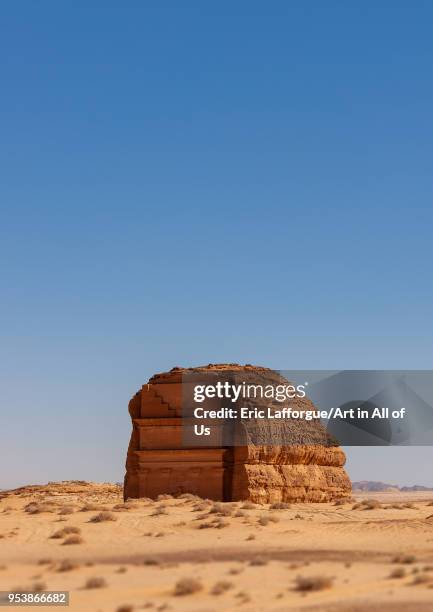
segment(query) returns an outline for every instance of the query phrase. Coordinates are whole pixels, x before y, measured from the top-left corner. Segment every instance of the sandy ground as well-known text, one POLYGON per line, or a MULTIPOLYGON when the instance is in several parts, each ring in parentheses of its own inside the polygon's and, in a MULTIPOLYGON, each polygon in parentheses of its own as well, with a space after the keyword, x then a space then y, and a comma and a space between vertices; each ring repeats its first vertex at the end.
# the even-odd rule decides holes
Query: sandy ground
POLYGON ((98 611, 163 610, 205 611, 220 610, 298 610, 343 611, 433 610, 433 493, 386 493, 369 495, 370 503, 358 505, 364 494, 345 504, 293 504, 288 508, 278 509, 246 503, 218 504, 190 496, 157 500, 135 500, 123 506, 121 488, 113 485, 68 482, 0 493, 0 590, 70 590, 70 609, 98 611), (94 522, 101 511, 103 520, 94 522))

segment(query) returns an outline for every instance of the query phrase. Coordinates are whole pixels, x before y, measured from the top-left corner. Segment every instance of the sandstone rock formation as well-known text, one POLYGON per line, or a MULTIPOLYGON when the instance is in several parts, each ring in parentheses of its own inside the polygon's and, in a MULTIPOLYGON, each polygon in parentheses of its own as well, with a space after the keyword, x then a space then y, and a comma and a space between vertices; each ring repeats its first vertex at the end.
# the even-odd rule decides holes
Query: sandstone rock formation
MULTIPOLYGON (((174 368, 169 372, 155 375, 130 399, 129 408, 133 429, 127 455, 124 498, 154 497, 164 493, 172 494, 193 493, 205 498, 228 501, 248 499, 256 503, 305 501, 312 502, 324 502, 350 495, 351 483, 344 469, 345 454, 328 435, 319 421, 273 423, 253 420, 236 422, 235 445, 228 445, 225 435, 216 435, 211 445, 185 444, 184 428, 188 411, 185 402, 185 381, 203 380, 203 376, 239 375, 239 380, 258 380, 275 385, 287 380, 272 370, 249 365, 225 364, 211 365, 187 369, 174 368)), ((310 400, 306 397, 292 400, 298 409, 315 409, 310 400)), ((259 402, 248 398, 249 407, 259 402)), ((275 402, 266 399, 267 405, 275 407, 275 402)))

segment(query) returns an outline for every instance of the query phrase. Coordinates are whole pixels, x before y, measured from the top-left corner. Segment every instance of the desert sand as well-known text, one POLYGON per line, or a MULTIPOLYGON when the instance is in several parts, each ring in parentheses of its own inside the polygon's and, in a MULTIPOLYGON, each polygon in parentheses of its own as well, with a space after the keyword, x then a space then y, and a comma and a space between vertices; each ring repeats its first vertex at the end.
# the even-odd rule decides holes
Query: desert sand
POLYGON ((162 496, 157 500, 137 499, 124 503, 122 488, 117 485, 88 483, 73 481, 0 492, 0 590, 69 590, 71 610, 116 611, 142 610, 319 610, 324 611, 397 610, 433 610, 433 493, 380 493, 369 495, 369 503, 362 503, 365 493, 351 500, 321 504, 260 505, 249 502, 217 503, 186 494, 177 498, 162 496))

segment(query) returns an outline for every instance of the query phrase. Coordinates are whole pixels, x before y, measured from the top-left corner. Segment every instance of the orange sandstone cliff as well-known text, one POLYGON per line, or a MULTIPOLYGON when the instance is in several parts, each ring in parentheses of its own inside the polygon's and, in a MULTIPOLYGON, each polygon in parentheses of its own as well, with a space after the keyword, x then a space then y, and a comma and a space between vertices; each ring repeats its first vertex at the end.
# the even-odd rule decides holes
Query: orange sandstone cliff
MULTIPOLYGON (((196 368, 174 368, 169 372, 155 375, 130 399, 129 408, 133 429, 127 454, 124 498, 155 497, 163 493, 175 495, 188 492, 204 498, 229 501, 248 499, 256 503, 277 502, 324 502, 351 495, 351 483, 344 469, 345 453, 328 436, 319 421, 284 423, 279 430, 280 438, 282 426, 284 444, 281 439, 271 443, 274 425, 269 422, 248 421, 238 424, 242 429, 242 444, 225 447, 221 439, 212 446, 185 445, 182 428, 185 409, 183 387, 186 375, 191 379, 211 375, 224 376, 225 372, 238 374, 242 379, 260 381, 274 385, 288 381, 275 372, 266 368, 233 364, 212 364, 196 368)), ((297 410, 315 408, 308 397, 294 399, 297 410)))

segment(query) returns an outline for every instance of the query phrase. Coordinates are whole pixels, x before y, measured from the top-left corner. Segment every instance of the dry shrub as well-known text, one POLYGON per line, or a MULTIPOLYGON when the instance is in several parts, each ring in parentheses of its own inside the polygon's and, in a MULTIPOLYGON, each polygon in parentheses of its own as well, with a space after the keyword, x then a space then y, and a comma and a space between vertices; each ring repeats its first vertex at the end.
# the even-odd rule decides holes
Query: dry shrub
POLYGON ((245 603, 247 603, 251 601, 250 595, 246 592, 244 591, 238 591, 240 592, 236 593, 235 597, 240 599, 240 604, 245 603))
POLYGON ((227 591, 234 586, 232 582, 225 580, 221 580, 223 581, 218 581, 213 587, 210 592, 213 595, 220 595, 227 591))
POLYGON ((343 499, 336 499, 333 505, 336 506, 341 506, 346 504, 347 502, 348 504, 347 500, 343 499))
POLYGON ((131 502, 126 502, 118 504, 117 504, 113 506, 112 510, 115 511, 126 511, 136 509, 138 508, 138 505, 131 502))
POLYGON ((35 582, 32 586, 24 587, 19 586, 17 587, 12 587, 11 592, 21 593, 40 592, 44 591, 47 589, 47 585, 45 582, 39 581, 40 582, 35 582))
POLYGON ((292 508, 290 507, 292 506, 288 503, 284 502, 274 502, 276 503, 272 503, 269 508, 271 510, 284 510, 292 508))
POLYGON ((51 539, 59 539, 63 538, 68 535, 76 534, 80 534, 81 532, 80 528, 72 526, 65 526, 65 527, 55 532, 51 537, 51 539))
POLYGON ((108 507, 99 504, 91 503, 87 503, 81 508, 80 512, 100 511, 108 511, 108 507))
POLYGON ((394 568, 396 569, 392 570, 389 576, 390 579, 401 579, 405 577, 406 575, 406 570, 403 568, 394 568))
POLYGON ((239 518, 248 516, 247 515, 244 511, 240 510, 239 510, 235 512, 234 517, 239 518))
POLYGON ((246 541, 250 541, 255 540, 256 536, 254 534, 250 534, 246 539, 246 541))
POLYGON ((259 556, 252 558, 249 564, 251 566, 263 566, 267 565, 268 561, 268 560, 262 557, 259 556))
POLYGON ((210 502, 209 500, 205 500, 205 501, 199 503, 194 506, 192 510, 194 512, 203 512, 207 510, 210 502))
POLYGON ((149 516, 155 516, 166 515, 168 514, 166 506, 162 505, 160 505, 155 508, 153 513, 149 516))
POLYGON ((194 494, 190 493, 183 493, 177 496, 180 500, 181 499, 188 501, 201 501, 201 498, 198 496, 194 494))
POLYGON ((199 580, 195 578, 181 578, 176 584, 174 590, 174 596, 183 596, 193 594, 202 590, 203 586, 199 580))
POLYGON ((52 559, 48 558, 43 558, 38 561, 38 565, 48 565, 52 563, 52 559))
POLYGON ((333 583, 333 578, 325 576, 297 576, 295 583, 295 590, 304 592, 317 591, 324 590, 332 587, 333 583))
POLYGON ((173 496, 169 494, 161 494, 157 496, 157 501, 169 500, 173 499, 173 496))
POLYGON ((411 583, 413 585, 418 585, 430 583, 432 582, 432 577, 427 574, 423 573, 421 573, 416 575, 411 583))
POLYGON ((215 520, 198 525, 198 529, 203 529, 212 528, 221 529, 226 527, 230 524, 226 521, 220 518, 217 519, 213 519, 215 520))
POLYGON ((241 567, 237 568, 230 568, 228 572, 228 574, 233 575, 237 575, 243 572, 243 568, 241 567))
POLYGON ((67 559, 63 560, 62 560, 57 568, 57 572, 64 572, 71 571, 78 568, 79 566, 78 564, 67 559))
POLYGON ((217 514, 220 516, 227 516, 227 517, 232 515, 232 507, 219 502, 214 504, 213 505, 209 510, 209 514, 217 514))
POLYGON ((412 564, 417 561, 416 560, 416 556, 412 555, 404 554, 399 554, 394 557, 392 561, 393 563, 406 564, 412 564))
POLYGON ((265 526, 269 524, 269 522, 275 522, 273 523, 279 522, 279 517, 275 516, 277 515, 269 514, 271 515, 263 515, 258 519, 258 523, 263 526, 265 526))
POLYGON ((127 604, 123 604, 117 608, 116 612, 133 612, 134 608, 132 605, 127 604))
POLYGON ((147 558, 143 560, 143 565, 150 566, 156 566, 160 565, 160 561, 158 559, 152 558, 147 558))
POLYGON ((122 574, 127 572, 127 568, 123 566, 119 567, 116 571, 116 573, 122 574))
POLYGON ((59 512, 59 515, 67 515, 71 514, 75 512, 75 507, 71 505, 67 505, 63 507, 62 507, 59 512))
POLYGON ((106 511, 104 511, 94 516, 90 519, 90 522, 95 523, 97 523, 109 521, 115 521, 117 520, 115 516, 110 512, 106 511))
POLYGON ((82 537, 78 535, 71 535, 64 540, 63 545, 75 545, 82 544, 84 541, 82 537))
POLYGON ((256 506, 253 502, 249 501, 246 501, 246 502, 242 504, 241 509, 248 510, 252 510, 256 508, 256 506))
POLYGON ((103 588, 107 586, 106 580, 102 577, 90 577, 86 582, 84 588, 86 589, 90 589, 103 588))
POLYGON ((374 500, 370 499, 362 502, 363 508, 363 510, 369 510, 378 509, 382 507, 382 505, 378 500, 374 500))
POLYGON ((365 510, 370 510, 382 508, 382 504, 377 500, 371 499, 365 499, 360 502, 355 504, 352 506, 352 510, 358 510, 356 509, 365 510))
POLYGON ((51 513, 55 512, 56 508, 53 504, 43 503, 32 502, 28 504, 27 504, 24 509, 26 513, 33 514, 37 514, 47 512, 47 513, 51 513))

